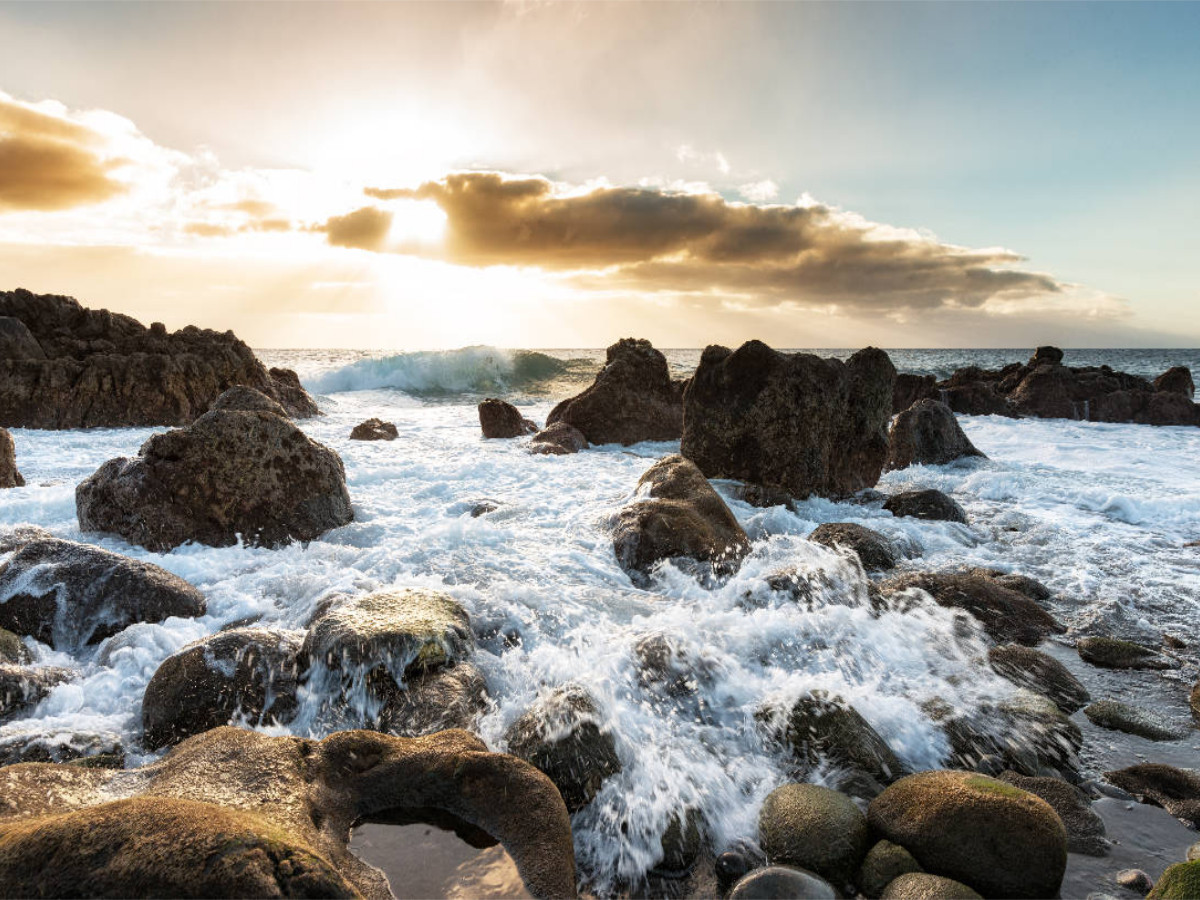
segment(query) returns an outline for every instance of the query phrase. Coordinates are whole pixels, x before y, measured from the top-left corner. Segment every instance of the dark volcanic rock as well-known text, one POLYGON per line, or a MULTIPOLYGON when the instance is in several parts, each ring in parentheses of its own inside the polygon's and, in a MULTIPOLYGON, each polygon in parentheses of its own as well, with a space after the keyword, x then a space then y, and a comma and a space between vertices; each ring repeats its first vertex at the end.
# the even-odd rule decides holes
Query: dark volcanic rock
POLYGON ((915 464, 930 465, 944 464, 963 457, 986 457, 976 448, 962 431, 953 412, 944 404, 934 400, 922 400, 897 415, 892 423, 889 434, 889 451, 885 469, 903 469, 915 464))
POLYGON ((395 424, 375 418, 371 418, 357 425, 351 430, 350 439, 364 441, 392 441, 398 437, 398 431, 395 424))
POLYGON ((1077 651, 1084 661, 1100 667, 1120 669, 1147 669, 1162 670, 1179 668, 1181 663, 1148 647, 1127 641, 1106 637, 1086 637, 1077 642, 1077 651))
POLYGON ((1190 399, 1194 397, 1195 387, 1190 370, 1184 366, 1176 366, 1169 369, 1154 380, 1153 384, 1155 391, 1162 391, 1179 394, 1184 397, 1190 399))
POLYGON ((938 394, 935 375, 918 375, 910 373, 897 373, 893 389, 892 414, 897 414, 909 408, 918 401, 931 398, 937 400, 938 394))
POLYGON ((91 546, 53 538, 36 538, 20 545, 16 553, 0 569, 0 626, 17 634, 31 636, 58 649, 72 649, 99 641, 137 622, 160 622, 172 616, 191 617, 203 616, 207 608, 204 596, 188 582, 152 564, 111 553, 91 546))
POLYGON ((845 547, 854 551, 859 558, 865 570, 869 572, 886 570, 894 568, 896 564, 896 549, 890 540, 880 533, 866 527, 852 523, 825 523, 820 525, 808 536, 809 540, 831 547, 845 547))
POLYGON ((458 662, 454 664, 415 673, 407 679, 403 689, 393 694, 382 717, 385 732, 407 737, 416 737, 451 728, 471 729, 479 715, 488 707, 486 683, 480 670, 471 662, 458 662))
POLYGON ((591 386, 582 393, 559 403, 547 417, 546 426, 561 422, 576 427, 591 444, 619 443, 626 445, 648 440, 667 441, 679 439, 682 433, 683 412, 680 385, 672 381, 665 356, 645 340, 625 338, 607 348, 606 363, 591 386))
POLYGON ((968 525, 967 515, 960 505, 950 497, 942 492, 934 489, 927 489, 900 492, 889 496, 882 507, 896 516, 911 517, 927 520, 935 520, 956 522, 968 525))
POLYGON ((1146 802, 1161 806, 1174 816, 1184 821, 1194 828, 1200 828, 1200 771, 1181 769, 1164 764, 1146 763, 1104 773, 1104 777, 1112 784, 1141 798, 1146 802))
POLYGON ((658 562, 665 559, 693 561, 702 565, 702 573, 726 574, 735 569, 750 548, 749 540, 729 508, 694 464, 676 454, 661 460, 645 472, 637 486, 640 499, 620 511, 613 539, 618 563, 637 581, 643 581, 658 562))
POLYGON ((528 448, 533 453, 549 455, 565 455, 575 453, 588 448, 589 444, 587 438, 576 428, 563 422, 557 422, 536 433, 531 439, 528 448))
POLYGON ((299 417, 317 415, 317 407, 290 370, 266 370, 244 343, 230 332, 220 333, 189 326, 170 335, 159 324, 148 329, 132 318, 104 310, 86 309, 71 297, 36 295, 21 289, 0 293, 0 423, 1 425, 53 429, 187 424, 208 410, 219 395, 236 384, 251 387, 280 402, 290 415, 299 417))
POLYGON ((858 351, 847 363, 806 354, 783 354, 758 341, 750 341, 734 351, 716 345, 706 348, 684 398, 684 429, 680 453, 695 462, 706 476, 728 478, 780 488, 796 497, 849 495, 877 483, 887 452, 886 428, 890 417, 895 370, 886 353, 873 347, 858 351))
POLYGON ((864 815, 849 797, 828 788, 812 784, 788 783, 774 790, 767 798, 760 812, 759 823, 760 844, 770 863, 790 865, 809 870, 838 886, 848 885, 858 871, 868 848, 868 829, 864 815))
POLYGON ((235 386, 222 393, 212 404, 211 410, 227 410, 261 412, 266 412, 285 417, 289 415, 280 403, 257 390, 244 386, 235 386))
POLYGON ((1102 857, 1108 853, 1108 844, 1104 822, 1098 814, 1091 809, 1091 805, 1083 791, 1061 779, 1050 777, 1027 777, 1011 771, 1006 771, 999 776, 1001 780, 1041 797, 1054 808, 1067 831, 1069 852, 1102 857))
POLYGON ((503 439, 519 437, 534 433, 538 430, 536 424, 522 416, 519 410, 511 404, 495 398, 487 398, 478 405, 478 413, 483 437, 490 439, 503 439))
POLYGON ((1035 649, 1013 643, 989 649, 988 659, 993 670, 1013 683, 1044 695, 1056 703, 1064 712, 1071 714, 1082 708, 1090 699, 1088 691, 1068 669, 1052 657, 1035 649))
POLYGON ((21 487, 25 485, 25 481, 18 469, 16 464, 15 447, 11 434, 5 429, 0 426, 0 489, 6 488, 21 487))
POLYGON ((110 531, 154 551, 167 551, 190 540, 217 547, 237 544, 239 537, 249 545, 276 546, 294 540, 309 541, 354 519, 342 463, 335 452, 308 438, 291 421, 267 411, 215 410, 200 417, 191 426, 154 435, 144 443, 137 457, 111 459, 75 489, 79 526, 86 531, 110 531))
POLYGON ((1027 364, 1028 368, 1034 369, 1041 365, 1049 365, 1054 366, 1061 365, 1064 355, 1063 351, 1056 347, 1047 345, 1037 347, 1027 364))

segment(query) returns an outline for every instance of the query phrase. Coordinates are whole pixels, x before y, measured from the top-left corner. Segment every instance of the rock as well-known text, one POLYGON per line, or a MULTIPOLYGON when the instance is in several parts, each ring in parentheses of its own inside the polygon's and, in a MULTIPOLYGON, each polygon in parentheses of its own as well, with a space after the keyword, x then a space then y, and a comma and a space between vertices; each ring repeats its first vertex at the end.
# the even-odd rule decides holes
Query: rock
POLYGON ((281 404, 274 399, 253 388, 242 386, 234 386, 223 392, 212 404, 210 410, 225 410, 259 412, 267 412, 283 417, 289 416, 281 404))
POLYGON ((794 866, 812 871, 837 887, 849 883, 858 871, 868 848, 867 822, 863 814, 849 797, 831 789, 813 784, 788 783, 774 790, 764 802, 759 818, 760 844, 770 863, 794 866))
POLYGON ((6 488, 21 487, 25 485, 25 481, 18 469, 16 464, 15 447, 11 434, 5 429, 0 426, 0 489, 6 488))
POLYGON ((857 352, 846 363, 805 354, 782 354, 755 340, 734 351, 716 345, 706 348, 684 398, 684 426, 680 453, 695 462, 707 477, 728 478, 780 488, 798 499, 815 495, 845 497, 877 483, 887 452, 886 428, 890 417, 895 370, 886 353, 871 347, 857 352))
POLYGON ((906 848, 927 872, 955 879, 988 897, 1033 898, 1053 896, 1058 891, 1067 863, 1067 836, 1064 826, 1052 807, 1039 797, 987 776, 958 771, 934 771, 911 775, 890 786, 872 802, 867 813, 870 826, 886 838, 906 848))
POLYGON ((90 768, 123 769, 125 764, 125 751, 117 735, 82 732, 64 732, 52 726, 48 732, 20 732, 0 738, 0 767, 25 763, 63 763, 90 768))
POLYGON ((383 716, 384 731, 406 737, 416 737, 452 728, 470 730, 487 706, 486 682, 481 671, 471 662, 459 662, 454 664, 414 674, 407 679, 402 689, 392 695, 383 716))
POLYGON ((1068 715, 1082 708, 1091 699, 1088 690, 1059 661, 1040 651, 1014 643, 988 649, 988 660, 993 670, 1015 684, 1045 695, 1068 715))
POLYGON ((1188 861, 1168 867, 1148 895, 1149 900, 1193 900, 1200 895, 1200 861, 1188 861))
POLYGON ((528 448, 533 453, 549 455, 563 455, 572 454, 588 448, 589 444, 583 433, 576 428, 563 422, 558 422, 548 426, 535 434, 531 439, 528 448))
POLYGON ((1091 704, 1084 709, 1084 713, 1093 724, 1106 729, 1121 731, 1155 741, 1168 741, 1181 739, 1186 736, 1186 732, 1174 726, 1162 716, 1150 710, 1141 709, 1119 701, 1109 700, 1101 700, 1091 704))
POLYGON ((377 418, 371 418, 357 425, 351 431, 349 439, 363 441, 391 441, 397 439, 398 435, 397 427, 392 423, 383 421, 377 418))
POLYGON ((1115 880, 1119 886, 1143 896, 1149 893, 1154 885, 1153 879, 1144 871, 1140 869, 1126 869, 1116 873, 1115 880))
POLYGON ((875 900, 881 896, 889 884, 902 875, 922 872, 920 865, 910 853, 899 845, 887 840, 881 840, 871 847, 864 859, 857 878, 857 883, 865 897, 875 900))
POLYGON ((678 385, 671 380, 666 357, 646 340, 626 338, 608 347, 606 355, 606 363, 591 386, 582 393, 559 403, 547 416, 547 427, 560 422, 577 428, 591 444, 619 443, 627 445, 647 440, 660 441, 678 440, 682 433, 682 396, 678 385))
POLYGON ((922 873, 909 873, 900 876, 887 886, 881 895, 881 900, 983 900, 979 894, 959 881, 939 876, 922 873))
POLYGON ((963 457, 985 457, 971 442, 962 431, 953 412, 943 403, 929 399, 920 400, 896 416, 889 431, 889 449, 885 470, 903 469, 913 465, 941 465, 963 457))
POLYGON ((782 506, 791 512, 796 512, 795 502, 789 494, 781 489, 765 485, 753 484, 739 484, 733 491, 734 497, 752 506, 760 508, 768 508, 776 506, 782 506))
POLYGON ((216 410, 202 416, 189 427, 156 434, 144 443, 137 457, 111 459, 75 489, 79 526, 86 531, 110 531, 154 551, 164 552, 189 541, 215 546, 233 546, 240 539, 250 545, 275 546, 295 540, 310 541, 354 519, 342 463, 337 453, 305 436, 290 420, 264 411, 216 410))
POLYGON ((290 370, 266 370, 246 345, 230 332, 221 333, 188 327, 169 335, 162 326, 146 328, 132 318, 104 310, 86 309, 71 297, 36 295, 21 289, 0 293, 0 426, 59 429, 69 428, 186 425, 207 411, 222 392, 237 385, 251 387, 280 403, 290 416, 316 416, 318 408, 290 370))
POLYGON ((1187 861, 1195 861, 1200 860, 1200 841, 1191 845, 1188 850, 1186 856, 1187 861))
POLYGON ((747 854, 738 850, 729 850, 719 854, 713 866, 721 896, 726 896, 733 886, 751 870, 753 866, 747 854))
POLYGON ((521 415, 520 411, 511 404, 497 398, 487 398, 478 405, 478 413, 483 437, 489 439, 506 439, 520 437, 538 432, 536 424, 521 415))
POLYGON ((1039 775, 1045 769, 1053 769, 1073 777, 1077 767, 1076 754, 1082 746, 1082 735, 1079 727, 1046 697, 1027 690, 1019 690, 996 705, 985 701, 971 714, 959 713, 939 701, 928 702, 923 707, 928 717, 942 726, 951 747, 950 767, 970 769, 988 774, 998 774, 1008 767, 1026 775, 1039 775))
POLYGON ((691 871, 703 849, 703 836, 702 832, 703 818, 698 810, 689 808, 683 815, 673 814, 660 841, 662 857, 652 870, 656 874, 668 877, 678 877, 691 871))
POLYGON ((814 874, 800 869, 784 866, 769 866, 752 871, 737 882, 728 894, 727 900, 836 900, 840 895, 836 889, 825 880, 814 874))
POLYGON ((1165 764, 1146 763, 1104 773, 1104 777, 1112 784, 1141 798, 1146 802, 1161 806, 1170 814, 1182 820, 1194 828, 1200 828, 1200 773, 1194 770, 1179 769, 1165 764))
POLYGON ((21 545, 7 563, 0 565, 0 626, 19 635, 30 636, 57 649, 70 650, 97 642, 136 623, 157 623, 172 617, 193 618, 206 614, 206 598, 193 585, 155 565, 115 554, 92 546, 53 538, 36 538, 21 545))
POLYGON ((496 511, 500 509, 503 504, 494 500, 483 498, 472 503, 469 509, 470 516, 473 518, 478 518, 496 511))
POLYGON ((966 574, 979 575, 988 579, 1003 587, 1021 594, 1036 602, 1041 603, 1050 599, 1054 596, 1053 592, 1045 585, 1029 576, 982 568, 973 568, 967 570, 966 574))
POLYGON ((638 678, 641 685, 647 688, 658 688, 671 697, 689 696, 695 694, 699 685, 712 681, 711 666, 703 659, 696 659, 682 642, 663 633, 657 632, 643 636, 634 644, 633 653, 638 665, 638 678))
POLYGON ((893 389, 892 414, 897 414, 909 408, 915 403, 924 399, 937 398, 939 392, 936 383, 936 377, 932 375, 919 375, 911 373, 897 372, 893 389))
POLYGON ((19 636, 5 629, 0 628, 0 663, 25 664, 32 662, 33 658, 32 654, 19 636))
POLYGON ((869 572, 880 571, 894 568, 896 564, 896 549, 890 540, 878 532, 855 523, 822 523, 807 538, 812 541, 832 548, 845 547, 853 551, 857 555, 865 570, 869 572))
POLYGON ((242 718, 252 724, 288 723, 296 712, 301 639, 294 634, 253 627, 222 631, 191 644, 163 661, 145 689, 142 707, 144 742, 149 749, 156 749, 242 718))
POLYGON ((1195 721, 1200 725, 1200 681, 1197 681, 1191 691, 1189 698, 1189 705, 1192 716, 1195 721))
POLYGON ((990 637, 998 643, 1016 643, 1032 647, 1053 634, 1063 633, 1065 629, 1053 616, 1024 595, 1000 586, 990 579, 975 575, 952 573, 931 573, 927 572, 896 576, 879 585, 882 592, 887 595, 914 588, 927 592, 939 606, 964 610, 976 618, 990 637))
POLYGON ((222 727, 188 739, 163 759, 129 773, 44 763, 0 769, 0 822, 5 850, 0 855, 0 882, 16 895, 189 896, 361 896, 381 900, 391 896, 384 874, 358 859, 346 845, 355 822, 428 822, 466 834, 481 844, 500 840, 514 860, 529 891, 536 897, 575 897, 575 871, 569 818, 555 787, 533 767, 508 755, 489 753, 480 739, 457 730, 412 740, 365 731, 338 732, 321 741, 222 727))
POLYGON ((1077 642, 1077 651, 1083 660, 1094 665, 1107 668, 1128 669, 1149 669, 1162 670, 1179 668, 1180 663, 1150 648, 1127 641, 1106 637, 1086 637, 1077 642))
POLYGON ((638 482, 638 500, 620 511, 614 532, 614 548, 618 563, 638 583, 646 583, 650 573, 661 560, 689 561, 700 564, 701 575, 726 575, 735 570, 750 549, 749 539, 729 508, 694 464, 680 455, 665 457, 649 468, 638 482))
POLYGON ((1045 365, 1056 366, 1061 365, 1064 357, 1063 351, 1056 347, 1047 345, 1037 347, 1034 353, 1027 364, 1028 368, 1035 369, 1041 365, 1045 365))
POLYGON ((5 663, 0 663, 0 723, 10 720, 31 709, 44 699, 57 686, 70 680, 73 676, 69 670, 57 667, 44 667, 34 668, 5 663))
POLYGON ((1103 857, 1109 853, 1104 822, 1098 814, 1093 811, 1086 795, 1079 788, 1060 779, 1049 777, 1027 777, 1011 771, 1005 771, 999 779, 1038 796, 1052 806, 1066 828, 1068 840, 1068 852, 1103 857))
POLYGON ((1195 390, 1194 382, 1189 368, 1182 366, 1175 366, 1168 369, 1154 380, 1153 385, 1155 391, 1163 391, 1178 394, 1189 399, 1193 398, 1195 390))
POLYGON ((594 700, 582 688, 570 685, 543 696, 509 727, 505 734, 508 752, 530 763, 546 774, 558 789, 568 811, 574 813, 592 801, 607 778, 620 772, 622 768, 611 732, 607 730, 594 700))
POLYGON ((911 517, 927 520, 936 520, 956 522, 966 525, 968 521, 966 513, 959 504, 943 492, 932 489, 899 492, 889 496, 882 507, 897 517, 911 517))

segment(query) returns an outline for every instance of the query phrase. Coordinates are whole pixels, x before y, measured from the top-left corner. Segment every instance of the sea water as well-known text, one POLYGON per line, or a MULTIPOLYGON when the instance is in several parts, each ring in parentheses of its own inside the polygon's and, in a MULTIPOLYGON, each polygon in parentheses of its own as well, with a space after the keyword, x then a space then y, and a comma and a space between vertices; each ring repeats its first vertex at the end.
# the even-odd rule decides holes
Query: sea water
MULTIPOLYGON (((820 687, 849 700, 913 769, 939 765, 949 748, 922 706, 934 697, 966 711, 1011 695, 1013 687, 987 670, 985 638, 960 615, 927 602, 907 612, 874 613, 866 600, 866 577, 854 559, 804 539, 820 522, 855 521, 894 538, 904 555, 900 570, 945 570, 977 565, 1031 575, 1054 589, 1053 611, 1076 633, 1115 634, 1158 644, 1164 631, 1193 641, 1200 616, 1200 548, 1185 546, 1200 537, 1200 429, 959 416, 963 429, 987 458, 887 473, 880 490, 938 487, 965 506, 971 525, 898 519, 876 506, 812 498, 786 508, 755 508, 736 499, 732 482, 714 482, 754 542, 754 550, 731 580, 712 589, 667 564, 645 590, 634 586, 613 557, 613 515, 630 500, 639 477, 656 460, 679 449, 676 442, 605 446, 572 456, 531 456, 518 441, 482 440, 475 406, 483 396, 502 396, 541 423, 555 402, 584 388, 604 361, 604 351, 515 351, 473 346, 459 351, 386 354, 345 351, 261 351, 264 363, 295 367, 326 415, 299 423, 309 436, 337 450, 344 462, 356 520, 317 541, 274 549, 189 545, 157 555, 110 535, 81 533, 75 516, 74 487, 110 457, 132 455, 156 429, 12 430, 27 487, 0 492, 0 528, 26 523, 160 565, 198 586, 209 599, 206 617, 139 625, 75 656, 31 643, 39 662, 73 668, 78 678, 57 688, 27 716, 0 726, 0 743, 34 734, 75 742, 94 734, 124 744, 131 765, 154 758, 140 747, 141 695, 163 658, 232 622, 251 620, 300 633, 328 595, 406 586, 444 589, 471 614, 490 700, 476 730, 492 749, 503 750, 505 729, 542 693, 570 683, 591 692, 614 739, 623 768, 573 820, 579 868, 601 892, 635 881, 659 860, 661 835, 674 815, 697 809, 716 848, 754 838, 762 799, 788 777, 787 759, 763 737, 755 715, 820 687), (669 636, 702 673, 692 694, 672 697, 639 678, 635 644, 655 633, 669 636), (814 575, 821 586, 807 605, 769 589, 766 578, 789 567, 814 575), (352 425, 372 416, 396 423, 400 436, 393 442, 350 442, 352 425), (470 510, 483 498, 498 503, 497 511, 473 518, 470 510)), ((1068 351, 1068 365, 1101 364, 1150 377, 1177 363, 1200 371, 1198 351, 1068 351)), ((1026 357, 1029 351, 895 351, 899 370, 944 375, 965 364, 993 367, 1026 357)), ((691 372, 700 350, 668 351, 674 375, 691 372)), ((263 729, 321 736, 320 718, 301 717, 296 725, 263 729)))

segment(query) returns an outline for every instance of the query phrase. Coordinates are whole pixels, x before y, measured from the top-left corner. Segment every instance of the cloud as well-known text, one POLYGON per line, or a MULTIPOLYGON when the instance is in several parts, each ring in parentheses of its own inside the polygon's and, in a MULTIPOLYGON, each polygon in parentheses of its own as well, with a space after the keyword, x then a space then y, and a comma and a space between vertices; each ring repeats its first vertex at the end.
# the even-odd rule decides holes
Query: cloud
POLYGON ((756 203, 767 203, 777 198, 779 190, 777 184, 769 179, 756 182, 743 184, 738 189, 740 195, 746 200, 756 203))
POLYGON ((374 207, 364 207, 347 214, 330 218, 321 229, 327 234, 328 242, 334 246, 378 251, 383 248, 392 223, 392 215, 387 212, 374 207))

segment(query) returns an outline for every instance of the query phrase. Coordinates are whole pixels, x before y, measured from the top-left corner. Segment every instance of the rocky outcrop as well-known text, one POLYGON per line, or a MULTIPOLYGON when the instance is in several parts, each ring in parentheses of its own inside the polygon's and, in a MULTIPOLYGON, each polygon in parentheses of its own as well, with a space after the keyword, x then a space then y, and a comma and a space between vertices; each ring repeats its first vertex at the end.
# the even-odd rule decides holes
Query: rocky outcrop
POLYGON ((1200 828, 1200 772, 1182 769, 1160 763, 1146 763, 1104 773, 1105 779, 1114 785, 1141 798, 1143 802, 1153 803, 1166 809, 1168 813, 1184 821, 1194 828, 1200 828))
POLYGON ((993 670, 1013 683, 1046 696, 1065 712, 1071 714, 1082 708, 1090 699, 1088 691, 1068 669, 1052 657, 1035 649, 1015 644, 1008 644, 989 649, 988 660, 993 670))
POLYGON ((1074 777, 1078 764, 1076 754, 1082 746, 1081 729, 1048 698, 1028 690, 1020 690, 998 703, 983 702, 971 713, 957 711, 935 700, 922 704, 926 714, 943 729, 950 745, 947 767, 972 770, 995 774, 1011 769, 1025 775, 1038 775, 1044 770, 1055 770, 1066 776, 1074 777))
POLYGON ((635 581, 644 584, 649 574, 661 560, 671 560, 699 566, 698 573, 702 576, 727 574, 735 569, 750 548, 749 539, 726 504, 695 465, 681 456, 675 455, 661 460, 645 472, 638 483, 638 500, 619 512, 613 539, 617 561, 635 581))
POLYGON ((665 356, 645 340, 626 338, 608 347, 606 355, 606 363, 591 386, 582 393, 559 403, 546 418, 547 427, 560 422, 576 427, 591 444, 621 443, 626 445, 648 440, 661 441, 678 440, 682 433, 681 385, 672 381, 665 356))
POLYGON ((0 489, 25 486, 25 481, 18 469, 16 464, 15 445, 11 434, 5 429, 0 426, 0 489))
POLYGON ((32 661, 32 654, 19 636, 4 628, 0 628, 0 663, 24 664, 32 661))
POLYGON ((483 436, 487 439, 506 439, 520 437, 538 432, 536 424, 521 415, 520 411, 510 403, 494 398, 487 398, 478 405, 478 413, 483 436))
POLYGON ((962 507, 952 498, 940 491, 933 489, 903 491, 888 496, 883 505, 883 509, 898 517, 910 517, 934 521, 947 521, 968 524, 968 518, 962 507))
POLYGON ((317 406, 290 370, 266 370, 247 345, 230 332, 220 333, 190 326, 170 334, 157 322, 148 329, 132 318, 104 310, 86 309, 69 296, 39 295, 21 289, 0 293, 0 425, 53 429, 99 427, 186 425, 207 411, 221 393, 236 385, 246 385, 278 401, 293 417, 317 415, 317 406))
POLYGON ((808 535, 808 540, 833 548, 843 547, 853 551, 859 559, 864 569, 869 572, 882 571, 894 568, 897 560, 896 548, 890 540, 878 532, 854 523, 823 523, 808 535))
POLYGON ((953 412, 944 403, 929 399, 919 401, 897 415, 891 426, 888 439, 889 447, 885 469, 890 470, 906 468, 913 465, 940 465, 965 457, 986 458, 971 442, 963 432, 953 412))
POLYGON ((354 519, 342 463, 335 452, 308 438, 289 420, 266 410, 217 409, 203 415, 190 426, 154 435, 142 445, 137 457, 111 459, 75 489, 79 526, 86 531, 108 531, 155 551, 166 551, 189 541, 215 546, 234 546, 240 539, 251 545, 276 546, 294 540, 309 541, 354 519))
POLYGON ((528 446, 529 451, 536 454, 551 455, 566 455, 575 453, 588 448, 589 444, 587 439, 580 430, 563 422, 556 422, 539 431, 532 437, 528 446))
POLYGON ((1163 391, 1175 393, 1192 400, 1195 393, 1195 385, 1189 368, 1182 366, 1176 366, 1170 368, 1154 380, 1153 385, 1155 391, 1163 391))
POLYGON ((680 452, 709 477, 729 478, 779 488, 796 497, 850 495, 877 482, 887 454, 887 429, 896 370, 885 352, 871 347, 857 352, 846 362, 803 354, 783 354, 758 341, 751 341, 734 350, 714 345, 706 348, 684 396, 684 426, 680 452))
POLYGON ((392 896, 382 873, 357 858, 346 846, 351 826, 357 822, 431 822, 468 836, 480 846, 500 841, 512 857, 529 891, 536 897, 575 897, 575 872, 570 824, 565 807, 551 782, 535 768, 511 756, 487 752, 483 742, 463 731, 447 731, 415 740, 362 731, 338 732, 322 741, 282 737, 225 727, 188 739, 162 760, 130 773, 43 763, 0 768, 0 827, 5 851, 0 854, 0 882, 11 895, 194 896, 392 896))
POLYGON ((174 616, 189 618, 205 615, 206 599, 194 586, 157 566, 86 545, 53 538, 36 537, 20 544, 14 555, 0 567, 0 627, 19 635, 26 635, 64 651, 97 642, 138 622, 159 622, 174 616))
POLYGON ((868 831, 866 818, 850 798, 829 788, 813 784, 788 783, 774 790, 767 798, 760 812, 759 823, 760 844, 770 863, 794 866, 812 871, 839 888, 849 884, 857 873, 868 848, 868 831))
POLYGON ((368 441, 391 441, 398 438, 398 430, 395 424, 376 418, 371 418, 355 426, 349 436, 351 440, 368 441))
POLYGON ((897 414, 909 408, 915 403, 921 400, 937 396, 938 392, 936 376, 930 375, 919 375, 911 373, 900 372, 896 374, 893 390, 892 415, 897 414))
POLYGON ((235 386, 222 393, 212 404, 211 410, 225 410, 263 412, 271 413, 283 417, 287 417, 288 413, 280 403, 256 389, 244 386, 235 386))

